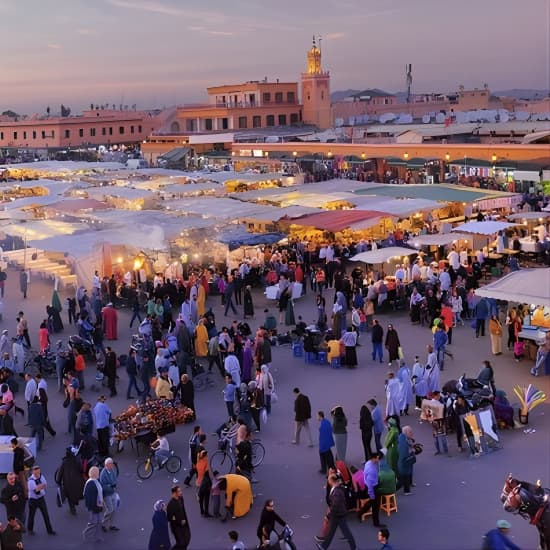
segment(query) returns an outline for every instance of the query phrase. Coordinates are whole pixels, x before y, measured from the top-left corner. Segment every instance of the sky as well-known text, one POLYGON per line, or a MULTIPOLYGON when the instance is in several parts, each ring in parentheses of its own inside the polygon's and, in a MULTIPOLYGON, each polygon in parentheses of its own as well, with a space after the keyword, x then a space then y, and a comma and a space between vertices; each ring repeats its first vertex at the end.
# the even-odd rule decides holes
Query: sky
POLYGON ((49 105, 54 113, 62 103, 72 108, 73 114, 93 104, 136 104, 139 109, 207 101, 205 87, 261 79, 298 81, 313 34, 322 37, 323 68, 331 72, 331 90, 379 88, 394 92, 405 89, 405 65, 412 63, 413 92, 452 92, 460 86, 481 87, 487 82, 491 90, 518 88, 550 88, 550 0, 307 0, 84 0, 0 0, 0 112, 10 108, 20 113, 43 113, 49 105))

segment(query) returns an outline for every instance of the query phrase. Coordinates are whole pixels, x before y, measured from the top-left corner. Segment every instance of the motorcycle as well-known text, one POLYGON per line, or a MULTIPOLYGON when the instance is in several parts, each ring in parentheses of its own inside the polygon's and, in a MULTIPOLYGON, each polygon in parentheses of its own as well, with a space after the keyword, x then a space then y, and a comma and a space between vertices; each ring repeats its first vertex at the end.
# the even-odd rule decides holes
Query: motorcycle
POLYGON ((475 410, 492 404, 494 399, 493 389, 489 386, 483 384, 476 379, 468 378, 464 374, 457 380, 451 380, 444 384, 443 389, 443 394, 451 396, 462 395, 472 410, 475 410))
POLYGON ((84 338, 78 335, 71 335, 69 338, 69 346, 72 350, 76 350, 79 354, 86 355, 86 354, 93 355, 95 354, 95 347, 93 342, 91 338, 84 338))

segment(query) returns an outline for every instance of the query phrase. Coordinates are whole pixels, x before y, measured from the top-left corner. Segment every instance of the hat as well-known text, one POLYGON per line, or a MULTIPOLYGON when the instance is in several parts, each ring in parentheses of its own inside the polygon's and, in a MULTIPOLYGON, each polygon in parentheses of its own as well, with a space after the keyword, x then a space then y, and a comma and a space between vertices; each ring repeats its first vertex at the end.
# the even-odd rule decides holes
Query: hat
POLYGON ((397 422, 396 419, 392 418, 389 418, 388 420, 388 424, 393 427, 395 427, 397 426, 397 422))
POLYGON ((511 524, 506 520, 498 520, 496 524, 497 528, 500 529, 509 529, 511 528, 511 524))

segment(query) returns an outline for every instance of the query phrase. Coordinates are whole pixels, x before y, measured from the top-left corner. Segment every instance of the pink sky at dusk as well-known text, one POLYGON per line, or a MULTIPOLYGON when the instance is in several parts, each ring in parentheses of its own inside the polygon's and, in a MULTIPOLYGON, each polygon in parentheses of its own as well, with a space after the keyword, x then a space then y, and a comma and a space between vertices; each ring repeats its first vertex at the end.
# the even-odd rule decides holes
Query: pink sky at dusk
POLYGON ((293 0, 209 0, 201 3, 187 0, 1 0, 0 13, 2 22, 0 67, 2 78, 0 110, 13 109, 19 112, 43 112, 49 104, 56 111, 62 102, 77 112, 91 103, 137 104, 139 109, 205 101, 207 86, 265 78, 296 81, 305 66, 305 56, 313 33, 322 36, 323 66, 331 71, 331 90, 375 87, 393 91, 404 90, 405 64, 413 64, 413 92, 456 91, 459 85, 482 87, 485 82, 492 88, 550 88, 550 0, 464 0, 455 3, 448 0, 293 0))

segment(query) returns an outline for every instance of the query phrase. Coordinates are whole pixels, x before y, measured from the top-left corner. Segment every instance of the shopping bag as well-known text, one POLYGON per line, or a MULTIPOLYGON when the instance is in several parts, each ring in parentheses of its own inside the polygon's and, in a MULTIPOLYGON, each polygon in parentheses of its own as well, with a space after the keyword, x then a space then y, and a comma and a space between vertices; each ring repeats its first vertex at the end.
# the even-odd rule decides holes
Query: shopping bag
POLYGON ((516 357, 523 356, 524 354, 524 345, 523 341, 519 341, 514 343, 514 354, 516 357))
POLYGON ((404 358, 404 354, 403 350, 401 346, 399 346, 398 349, 398 355, 399 359, 403 359, 404 358))
POLYGON ((260 414, 261 423, 265 425, 266 424, 267 424, 268 417, 267 412, 265 408, 262 408, 260 414))
POLYGON ((272 390, 271 395, 271 403, 274 403, 278 401, 278 395, 275 390, 272 390))

